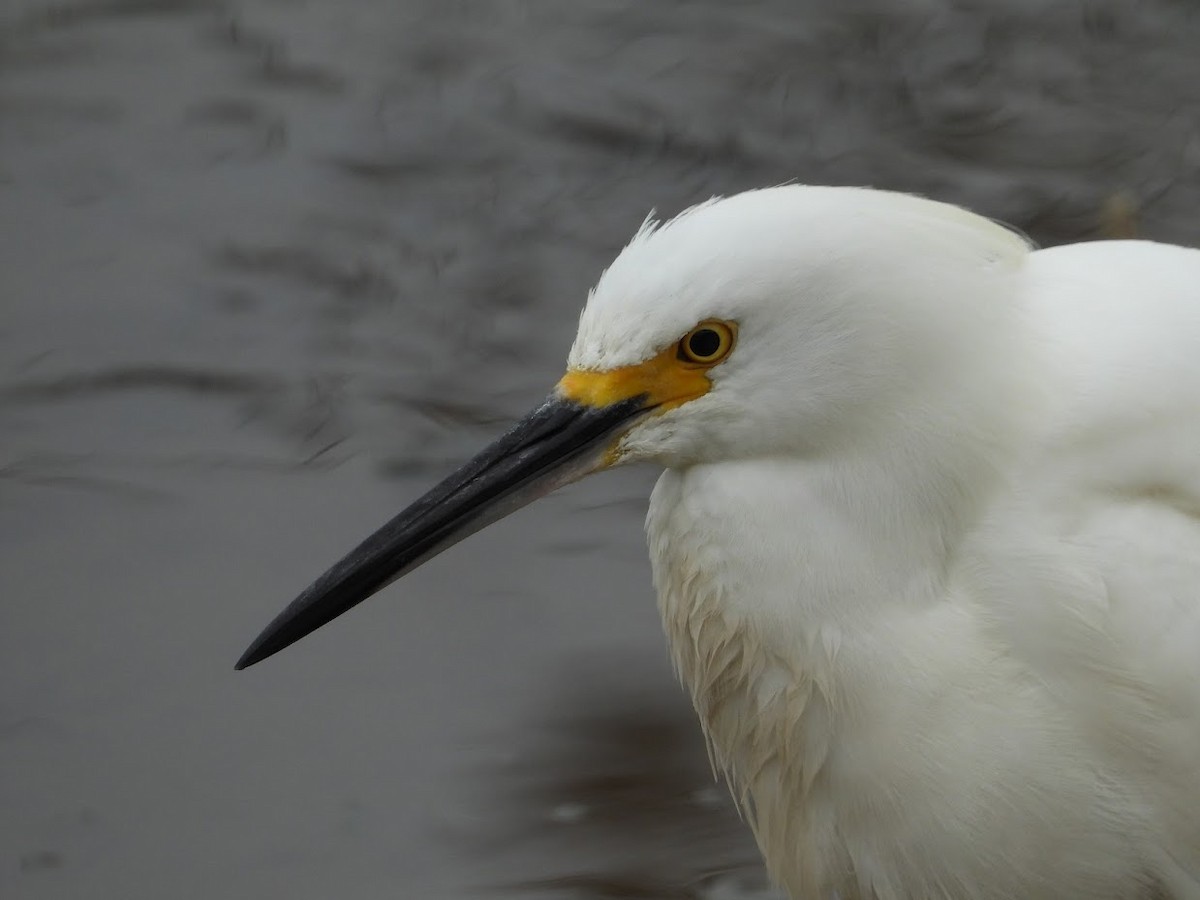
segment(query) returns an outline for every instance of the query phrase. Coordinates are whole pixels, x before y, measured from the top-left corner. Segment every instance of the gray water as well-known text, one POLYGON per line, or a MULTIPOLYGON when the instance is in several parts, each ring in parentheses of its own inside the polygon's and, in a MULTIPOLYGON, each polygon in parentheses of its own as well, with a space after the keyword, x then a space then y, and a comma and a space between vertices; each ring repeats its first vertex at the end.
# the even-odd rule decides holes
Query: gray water
POLYGON ((763 897, 755 847, 710 773, 698 728, 665 660, 639 524, 654 471, 619 471, 573 487, 480 534, 280 656, 240 674, 231 665, 257 630, 329 563, 541 398, 557 378, 587 288, 652 207, 667 215, 710 195, 789 180, 878 185, 965 203, 1049 243, 1123 233, 1200 244, 1200 9, 1194 2, 555 2, 466 3, 443 0, 9 0, 0 7, 0 898, 728 898, 763 897))

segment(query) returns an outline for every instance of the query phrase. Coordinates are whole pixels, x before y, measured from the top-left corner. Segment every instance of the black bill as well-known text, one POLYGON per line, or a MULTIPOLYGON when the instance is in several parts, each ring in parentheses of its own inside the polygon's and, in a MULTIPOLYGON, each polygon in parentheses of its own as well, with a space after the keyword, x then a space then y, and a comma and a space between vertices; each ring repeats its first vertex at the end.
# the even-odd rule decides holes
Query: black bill
POLYGON ((647 408, 645 396, 634 397, 599 409, 552 396, 509 431, 369 537, 287 606, 250 645, 235 667, 240 670, 273 655, 371 596, 393 581, 464 538, 542 496, 601 467, 612 437, 647 408))

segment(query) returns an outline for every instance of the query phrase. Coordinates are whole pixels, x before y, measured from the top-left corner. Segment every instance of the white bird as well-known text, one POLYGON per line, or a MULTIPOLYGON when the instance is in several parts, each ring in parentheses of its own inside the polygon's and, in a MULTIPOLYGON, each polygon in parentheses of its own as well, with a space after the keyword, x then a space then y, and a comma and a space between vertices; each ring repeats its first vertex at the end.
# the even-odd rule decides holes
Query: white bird
POLYGON ((1190 900, 1200 888, 1200 251, 1140 241, 1098 242, 1036 251, 1000 225, 951 205, 867 189, 785 186, 702 203, 663 225, 647 221, 588 297, 565 376, 542 407, 361 545, 289 606, 246 652, 239 668, 275 653, 464 536, 562 484, 605 467, 649 460, 666 467, 651 497, 647 530, 659 605, 674 662, 693 699, 717 766, 727 774, 774 878, 794 899, 1190 900))

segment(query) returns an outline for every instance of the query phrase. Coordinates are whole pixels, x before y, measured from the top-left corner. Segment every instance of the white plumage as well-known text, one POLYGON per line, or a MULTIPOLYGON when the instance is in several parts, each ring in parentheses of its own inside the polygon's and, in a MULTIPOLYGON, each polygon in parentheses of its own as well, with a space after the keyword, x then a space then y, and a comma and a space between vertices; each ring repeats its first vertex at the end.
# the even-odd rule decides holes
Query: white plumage
POLYGON ((706 318, 737 322, 737 347, 712 373, 709 393, 634 425, 617 448, 618 462, 653 460, 667 467, 652 496, 647 529, 659 602, 676 666, 689 688, 718 765, 729 775, 773 875, 794 898, 1098 898, 1198 898, 1200 886, 1200 251, 1136 241, 1100 242, 1036 251, 1001 226, 949 205, 877 191, 787 186, 709 202, 660 227, 650 222, 603 276, 584 311, 570 361, 573 370, 605 370, 646 361, 706 318))
POLYGON ((1200 251, 1141 242, 1096 243, 1039 251, 987 219, 935 202, 870 190, 788 186, 708 202, 661 226, 649 221, 602 277, 584 310, 566 375, 546 403, 371 536, 297 598, 249 647, 238 666, 253 665, 314 630, 458 540, 560 485, 610 465, 650 460, 667 468, 652 496, 647 526, 655 584, 673 658, 700 715, 715 763, 726 772, 775 878, 798 900, 1200 900, 1200 251))

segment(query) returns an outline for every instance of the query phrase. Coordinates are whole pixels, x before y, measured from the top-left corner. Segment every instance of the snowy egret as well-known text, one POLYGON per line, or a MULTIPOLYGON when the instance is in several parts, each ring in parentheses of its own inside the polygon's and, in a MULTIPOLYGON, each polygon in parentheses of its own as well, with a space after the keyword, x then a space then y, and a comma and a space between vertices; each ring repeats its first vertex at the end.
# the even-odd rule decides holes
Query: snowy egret
POLYGON ((354 550, 282 612, 244 654, 239 669, 274 654, 465 536, 561 485, 613 465, 649 460, 666 467, 652 495, 646 526, 659 604, 675 664, 695 703, 716 764, 726 773, 774 878, 795 898, 1113 898, 1200 898, 1200 251, 1137 241, 1089 243, 1036 251, 1004 227, 951 205, 867 189, 785 186, 703 203, 664 224, 646 222, 588 297, 564 377, 543 405, 354 550))

